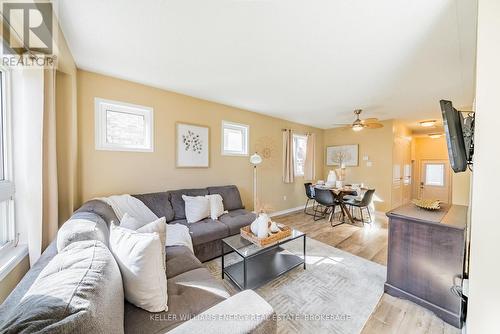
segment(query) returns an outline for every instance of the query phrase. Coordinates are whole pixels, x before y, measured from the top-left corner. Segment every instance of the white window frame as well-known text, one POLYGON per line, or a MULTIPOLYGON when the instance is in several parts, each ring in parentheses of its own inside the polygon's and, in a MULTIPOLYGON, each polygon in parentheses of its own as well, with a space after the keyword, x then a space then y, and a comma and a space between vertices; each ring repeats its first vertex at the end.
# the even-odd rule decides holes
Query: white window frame
MULTIPOLYGON (((294 171, 294 175, 297 176, 304 176, 304 172, 300 173, 297 173, 297 168, 296 149, 295 138, 300 138, 305 140, 306 142, 306 151, 307 149, 307 142, 308 138, 306 135, 298 134, 293 134, 292 141, 293 155, 294 171)), ((305 165, 305 160, 304 163, 305 165)))
POLYGON ((223 120, 221 128, 221 154, 225 156, 249 156, 249 137, 250 129, 249 125, 238 123, 223 120), (225 141, 224 131, 226 128, 229 129, 241 131, 243 134, 243 145, 244 151, 237 151, 225 150, 225 144, 224 139, 225 141))
POLYGON ((154 127, 153 108, 144 106, 131 104, 127 103, 99 98, 95 98, 95 146, 96 150, 121 151, 144 152, 154 152, 154 127), (106 111, 110 109, 116 112, 121 112, 130 114, 143 116, 145 120, 146 132, 145 144, 141 146, 109 143, 106 140, 106 132, 107 126, 106 121, 106 111))
POLYGON ((12 148, 12 122, 10 78, 10 71, 6 68, 0 65, 0 69, 2 78, 2 97, 1 102, 3 111, 2 116, 3 132, 2 130, 4 157, 3 161, 4 175, 4 180, 0 180, 0 202, 7 202, 7 222, 6 226, 0 226, 7 237, 7 241, 4 245, 0 245, 0 252, 14 245, 16 238, 16 228, 14 212, 14 205, 15 187, 13 175, 13 165, 12 161, 13 157, 12 148))

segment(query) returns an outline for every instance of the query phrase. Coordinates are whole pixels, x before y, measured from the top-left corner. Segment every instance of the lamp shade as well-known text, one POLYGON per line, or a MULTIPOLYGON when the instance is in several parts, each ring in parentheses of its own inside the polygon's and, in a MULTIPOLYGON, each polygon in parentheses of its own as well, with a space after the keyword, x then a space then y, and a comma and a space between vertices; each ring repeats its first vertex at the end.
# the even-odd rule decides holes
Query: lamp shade
POLYGON ((260 155, 256 153, 254 153, 254 154, 250 156, 250 163, 254 165, 258 165, 258 164, 262 163, 262 159, 260 155))

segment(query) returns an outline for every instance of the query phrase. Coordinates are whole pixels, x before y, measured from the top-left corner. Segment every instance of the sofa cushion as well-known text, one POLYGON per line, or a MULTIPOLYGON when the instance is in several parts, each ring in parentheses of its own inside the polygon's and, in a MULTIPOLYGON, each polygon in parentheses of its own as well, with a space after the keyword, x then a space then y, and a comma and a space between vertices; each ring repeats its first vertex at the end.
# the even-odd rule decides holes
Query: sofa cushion
POLYGON ((169 279, 178 275, 194 269, 202 268, 203 266, 199 260, 195 257, 193 253, 188 247, 184 246, 170 246, 166 248, 166 266, 167 278, 169 279))
POLYGON ((222 196, 223 200, 224 209, 229 211, 230 210, 242 209, 244 208, 238 188, 234 185, 230 185, 226 186, 222 186, 212 187, 207 187, 209 194, 218 194, 222 196))
POLYGON ((97 240, 108 246, 109 232, 106 222, 98 215, 92 212, 77 212, 67 221, 62 225, 57 234, 57 248, 59 252, 65 248, 68 245, 74 242, 89 240, 97 240))
POLYGON ((195 223, 188 223, 185 219, 172 221, 171 224, 175 223, 179 223, 184 225, 188 227, 192 240, 193 246, 221 239, 229 236, 229 230, 227 226, 219 221, 216 221, 208 218, 195 223))
POLYGON ((167 222, 168 222, 174 219, 174 211, 171 204, 169 194, 166 192, 160 192, 156 193, 143 194, 135 195, 131 195, 134 197, 142 201, 156 216, 161 217, 165 217, 167 222))
POLYGON ((0 328, 1 333, 35 332, 52 333, 123 333, 124 313, 124 298, 120 271, 112 255, 106 246, 98 241, 81 241, 72 243, 52 259, 41 272, 38 277, 16 307, 12 309, 0 328))
POLYGON ((75 211, 75 213, 82 212, 93 212, 95 213, 105 220, 108 226, 113 222, 119 225, 119 220, 116 215, 114 211, 110 205, 100 200, 91 200, 84 203, 79 209, 75 211))
POLYGON ((173 328, 190 317, 199 314, 214 305, 228 298, 229 294, 222 284, 211 275, 207 269, 203 268, 198 268, 176 276, 168 280, 169 301, 168 302, 168 312, 154 313, 147 312, 128 303, 125 304, 125 333, 163 333, 173 328))
POLYGON ((201 189, 185 189, 170 191, 166 192, 169 194, 170 201, 174 212, 174 220, 182 219, 186 219, 185 212, 185 204, 183 198, 182 200, 182 195, 191 196, 203 196, 208 195, 208 190, 205 188, 201 189))
POLYGON ((253 213, 243 209, 239 209, 237 210, 233 210, 226 214, 220 216, 218 220, 229 228, 230 235, 232 235, 240 233, 240 228, 249 225, 256 219, 256 215, 253 213))

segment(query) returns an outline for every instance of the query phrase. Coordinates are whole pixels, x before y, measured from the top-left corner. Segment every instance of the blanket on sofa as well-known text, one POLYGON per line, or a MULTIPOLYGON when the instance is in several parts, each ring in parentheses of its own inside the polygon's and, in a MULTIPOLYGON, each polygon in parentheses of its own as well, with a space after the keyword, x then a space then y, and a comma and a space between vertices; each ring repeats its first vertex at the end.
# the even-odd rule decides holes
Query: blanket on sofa
MULTIPOLYGON (((97 199, 106 203, 111 206, 117 217, 121 221, 126 212, 127 213, 142 223, 146 224, 156 220, 159 218, 140 200, 128 194, 122 195, 113 195, 108 197, 98 198, 97 199)), ((176 246, 180 245, 188 247, 194 254, 192 240, 188 228, 181 224, 167 224, 166 239, 166 246, 176 246)))

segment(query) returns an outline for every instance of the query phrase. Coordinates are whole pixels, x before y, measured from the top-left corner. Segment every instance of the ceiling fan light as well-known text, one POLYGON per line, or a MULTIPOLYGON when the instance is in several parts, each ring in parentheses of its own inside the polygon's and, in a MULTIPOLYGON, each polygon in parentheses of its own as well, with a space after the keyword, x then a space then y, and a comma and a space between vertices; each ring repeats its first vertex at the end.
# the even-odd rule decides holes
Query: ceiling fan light
POLYGON ((363 130, 363 125, 359 124, 355 124, 353 125, 352 126, 352 130, 357 132, 363 130))

